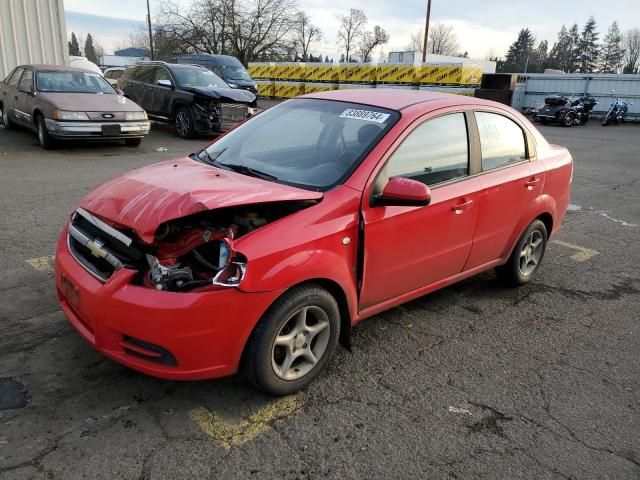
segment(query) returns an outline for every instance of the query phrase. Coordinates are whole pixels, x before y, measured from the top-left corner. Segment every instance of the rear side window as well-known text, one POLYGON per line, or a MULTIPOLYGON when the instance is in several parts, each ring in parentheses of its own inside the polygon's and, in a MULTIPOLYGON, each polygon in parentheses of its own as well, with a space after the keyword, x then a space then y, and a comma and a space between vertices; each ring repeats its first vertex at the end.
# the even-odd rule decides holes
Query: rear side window
POLYGON ((515 122, 504 116, 497 114, 485 112, 475 112, 479 131, 481 147, 482 161, 482 170, 489 170, 502 167, 513 163, 517 163, 527 159, 524 132, 515 122))
POLYGON ((441 116, 427 121, 411 132, 393 154, 388 164, 388 173, 389 177, 400 176, 417 180, 430 186, 456 178, 467 176, 469 171, 468 135, 464 113, 454 113, 441 116))
POLYGON ((171 76, 166 68, 161 67, 157 67, 156 70, 155 83, 156 83, 160 80, 167 80, 172 81, 172 80, 171 76))
POLYGON ((154 83, 155 72, 155 68, 152 66, 146 66, 139 68, 135 75, 135 79, 141 82, 146 83, 150 83, 148 84, 154 83))
POLYGON ((105 74, 105 78, 116 80, 120 78, 123 72, 122 70, 114 70, 110 71, 105 74))
POLYGON ((21 68, 17 68, 13 73, 7 80, 7 84, 13 87, 17 87, 22 73, 25 70, 21 68))

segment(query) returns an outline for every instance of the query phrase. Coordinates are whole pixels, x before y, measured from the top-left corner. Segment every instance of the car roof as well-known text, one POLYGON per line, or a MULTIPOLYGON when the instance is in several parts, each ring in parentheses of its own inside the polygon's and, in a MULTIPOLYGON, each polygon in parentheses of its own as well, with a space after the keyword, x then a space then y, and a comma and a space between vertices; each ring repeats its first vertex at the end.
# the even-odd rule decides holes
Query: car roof
POLYGON ((496 106, 495 102, 485 100, 472 97, 422 90, 383 88, 364 88, 358 89, 334 90, 303 95, 299 98, 312 98, 357 103, 395 110, 402 110, 411 106, 433 102, 433 109, 442 107, 444 102, 448 105, 475 105, 496 106))
POLYGON ((95 73, 93 71, 81 68, 61 65, 45 64, 31 64, 27 65, 20 65, 19 68, 31 68, 37 71, 61 71, 91 73, 95 73))

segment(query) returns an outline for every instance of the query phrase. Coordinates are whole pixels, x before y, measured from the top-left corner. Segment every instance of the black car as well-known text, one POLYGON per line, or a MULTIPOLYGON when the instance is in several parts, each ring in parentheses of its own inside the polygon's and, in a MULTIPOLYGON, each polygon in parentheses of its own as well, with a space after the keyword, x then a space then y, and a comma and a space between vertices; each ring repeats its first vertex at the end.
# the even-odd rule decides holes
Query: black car
POLYGON ((225 55, 216 55, 205 53, 198 53, 196 54, 188 54, 180 55, 177 59, 177 63, 184 64, 193 64, 200 65, 210 70, 221 78, 232 88, 236 88, 248 90, 257 95, 257 84, 251 77, 241 62, 236 57, 225 55))
POLYGON ((198 134, 220 133, 234 126, 253 114, 256 107, 256 95, 246 90, 232 89, 219 77, 204 67, 195 65, 173 64, 162 62, 146 62, 126 69, 118 81, 118 87, 123 91, 125 96, 140 105, 147 113, 149 117, 155 120, 174 123, 178 136, 185 138, 191 138, 198 134))

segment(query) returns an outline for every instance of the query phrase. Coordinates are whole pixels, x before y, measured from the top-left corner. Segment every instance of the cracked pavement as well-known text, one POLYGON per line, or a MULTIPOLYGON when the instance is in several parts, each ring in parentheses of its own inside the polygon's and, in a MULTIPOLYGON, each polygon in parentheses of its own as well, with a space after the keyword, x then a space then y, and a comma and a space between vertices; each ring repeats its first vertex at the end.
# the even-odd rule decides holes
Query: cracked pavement
POLYGON ((32 133, 0 130, 0 252, 0 389, 0 403, 13 407, 0 410, 0 479, 45 479, 341 478, 534 478, 539 479, 640 478, 639 330, 640 274, 636 263, 640 250, 640 172, 640 126, 602 127, 595 122, 576 128, 542 127, 549 141, 570 147, 575 160, 572 202, 580 207, 569 213, 557 240, 600 252, 582 263, 570 258, 576 251, 551 242, 536 281, 520 289, 504 289, 491 271, 368 319, 354 329, 352 353, 340 347, 325 373, 283 414, 272 414, 274 399, 255 392, 241 377, 189 383, 162 381, 133 372, 97 354, 73 331, 58 308, 51 271, 33 268, 26 260, 53 254, 59 230, 76 202, 95 184, 130 169, 195 150, 207 140, 178 140, 168 127, 155 125, 139 150, 116 145, 76 145, 48 152, 40 150, 32 133), (260 421, 259 434, 241 433, 250 439, 226 449, 194 421, 195 410, 211 412, 229 425, 253 426, 260 421))

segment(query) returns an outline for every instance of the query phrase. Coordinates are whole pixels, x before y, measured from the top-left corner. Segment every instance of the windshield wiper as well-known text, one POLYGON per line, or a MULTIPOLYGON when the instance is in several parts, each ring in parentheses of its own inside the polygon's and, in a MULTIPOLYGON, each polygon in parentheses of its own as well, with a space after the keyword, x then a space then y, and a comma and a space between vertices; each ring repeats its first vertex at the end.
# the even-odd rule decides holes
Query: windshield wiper
POLYGON ((215 164, 215 159, 208 153, 206 149, 202 149, 197 152, 193 154, 194 159, 198 160, 211 165, 215 164))
POLYGON ((215 162, 215 165, 220 166, 239 173, 263 179, 268 180, 276 181, 279 179, 275 176, 270 174, 244 165, 234 164, 228 164, 219 162, 215 162))

